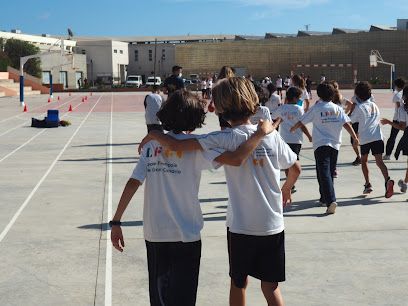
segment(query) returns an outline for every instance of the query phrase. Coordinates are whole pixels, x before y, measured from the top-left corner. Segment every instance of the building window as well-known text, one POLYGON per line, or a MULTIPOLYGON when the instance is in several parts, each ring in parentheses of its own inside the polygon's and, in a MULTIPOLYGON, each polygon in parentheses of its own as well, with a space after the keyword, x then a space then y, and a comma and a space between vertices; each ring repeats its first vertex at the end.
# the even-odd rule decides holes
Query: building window
POLYGON ((152 50, 149 50, 149 61, 152 61, 153 59, 153 54, 152 50))
POLYGON ((139 54, 138 50, 135 50, 134 53, 134 59, 137 63, 139 59, 139 54))
POLYGON ((123 50, 120 50, 120 54, 123 54, 123 50))
POLYGON ((117 49, 114 49, 114 53, 116 54, 117 53, 117 49))
POLYGON ((166 58, 165 49, 162 49, 162 60, 163 62, 166 58))

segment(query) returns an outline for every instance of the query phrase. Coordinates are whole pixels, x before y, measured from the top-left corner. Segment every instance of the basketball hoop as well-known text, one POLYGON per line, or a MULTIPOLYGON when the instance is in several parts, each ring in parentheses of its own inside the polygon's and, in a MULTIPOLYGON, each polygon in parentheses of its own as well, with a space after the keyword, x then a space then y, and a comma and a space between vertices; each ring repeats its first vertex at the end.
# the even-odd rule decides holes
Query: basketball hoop
POLYGON ((373 54, 371 55, 370 56, 370 67, 377 67, 378 65, 378 60, 377 55, 373 54))

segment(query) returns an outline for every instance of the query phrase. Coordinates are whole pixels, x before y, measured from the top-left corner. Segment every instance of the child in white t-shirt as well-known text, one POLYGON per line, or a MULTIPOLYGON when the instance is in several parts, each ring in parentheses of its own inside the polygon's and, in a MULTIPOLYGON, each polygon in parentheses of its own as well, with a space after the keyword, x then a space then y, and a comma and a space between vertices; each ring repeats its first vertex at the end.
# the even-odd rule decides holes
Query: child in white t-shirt
POLYGON ((393 195, 393 191, 394 181, 390 179, 387 168, 383 161, 382 156, 384 152, 384 147, 383 136, 380 125, 380 111, 376 104, 370 100, 371 96, 371 86, 366 82, 359 82, 355 89, 355 95, 360 102, 356 105, 350 118, 353 123, 359 122, 359 135, 361 150, 361 160, 362 170, 365 180, 363 195, 371 193, 373 189, 369 179, 368 160, 368 155, 370 151, 375 157, 377 167, 380 169, 385 180, 385 197, 388 198, 393 195))
MULTIPOLYGON (((398 160, 401 150, 404 155, 408 156, 408 128, 407 130, 408 124, 408 86, 405 86, 402 93, 402 101, 403 105, 399 108, 398 112, 398 116, 397 120, 393 120, 391 121, 387 119, 383 118, 380 122, 384 125, 388 124, 395 128, 402 131, 403 129, 404 133, 395 151, 394 157, 398 160)), ((407 161, 407 168, 405 178, 398 181, 398 185, 402 193, 404 193, 407 191, 408 177, 408 159, 407 161)))
POLYGON ((319 185, 320 199, 320 203, 327 207, 326 214, 334 214, 337 206, 333 181, 333 177, 336 166, 338 154, 341 144, 342 128, 343 126, 358 144, 358 139, 351 126, 349 117, 344 112, 343 108, 331 102, 335 93, 334 87, 327 83, 321 83, 317 89, 317 93, 320 99, 310 110, 301 117, 298 123, 291 128, 292 132, 308 123, 313 123, 313 146, 316 163, 317 177, 319 185))
MULTIPOLYGON (((225 166, 225 170, 229 194, 229 202, 227 214, 227 230, 228 238, 231 285, 230 292, 230 305, 243 305, 245 300, 245 291, 249 275, 261 280, 263 293, 269 305, 283 305, 283 300, 278 284, 285 279, 283 206, 291 202, 291 189, 300 173, 300 165, 296 160, 296 156, 276 131, 264 138, 252 155, 241 167, 235 167, 225 166), (290 169, 284 186, 280 187, 280 169, 290 169)), ((180 141, 154 131, 148 135, 155 138, 164 145, 174 150, 199 149, 209 150, 219 148, 226 150, 233 150, 254 133, 257 127, 250 123, 249 118, 256 112, 258 100, 253 84, 247 79, 235 77, 220 81, 213 89, 213 97, 216 109, 232 125, 231 129, 211 133, 194 140, 180 141)))
POLYGON ((281 104, 281 97, 278 91, 278 94, 276 94, 276 90, 277 90, 276 86, 271 83, 267 87, 269 95, 268 101, 264 105, 268 108, 271 115, 276 111, 281 104))
MULTIPOLYGON (((403 105, 402 96, 402 92, 405 86, 405 80, 404 80, 400 78, 394 81, 394 87, 395 91, 392 102, 393 102, 395 110, 394 113, 393 122, 397 123, 398 125, 398 120, 399 108, 403 105)), ((395 128, 392 126, 389 139, 388 140, 386 146, 385 154, 383 158, 385 160, 389 160, 395 145, 396 138, 399 132, 399 129, 395 128)))
MULTIPOLYGON (((146 243, 149 278, 149 292, 151 305, 195 305, 201 253, 201 243, 200 232, 203 226, 203 219, 198 198, 199 183, 202 170, 212 168, 212 161, 219 163, 226 163, 238 166, 245 160, 257 146, 266 134, 260 129, 234 153, 226 152, 222 154, 222 150, 196 151, 184 152, 171 150, 163 147, 156 141, 151 141, 146 144, 131 177, 127 183, 123 192, 116 212, 110 224, 112 226, 111 239, 114 247, 122 252, 124 245, 120 219, 134 194, 142 183, 146 181, 145 188, 143 217, 143 230, 146 243)), ((178 139, 193 139, 197 137, 188 133, 203 125, 205 117, 205 103, 192 93, 184 90, 179 90, 174 92, 164 104, 158 114, 165 130, 170 130, 169 135, 178 139)))
POLYGON ((310 98, 306 88, 306 83, 303 77, 299 75, 294 75, 291 80, 292 82, 292 86, 297 87, 302 91, 302 94, 298 102, 298 105, 302 107, 303 107, 305 112, 308 112, 310 105, 310 98))
POLYGON ((147 95, 146 96, 144 101, 145 111, 145 117, 148 133, 152 130, 156 130, 163 131, 163 129, 159 119, 157 117, 157 113, 160 109, 162 102, 162 98, 159 93, 160 91, 158 86, 154 85, 151 93, 147 95))
MULTIPOLYGON (((299 160, 299 155, 302 147, 303 139, 303 132, 307 136, 310 142, 312 141, 312 137, 308 130, 305 126, 293 133, 290 132, 290 128, 298 122, 300 118, 304 113, 303 108, 296 104, 303 93, 298 87, 292 87, 288 89, 286 96, 286 103, 279 107, 272 115, 272 119, 275 120, 275 124, 280 125, 280 134, 284 141, 288 144, 291 149, 297 156, 297 160, 299 160)), ((292 188, 292 193, 296 192, 295 185, 292 188)), ((285 170, 286 176, 287 174, 287 170, 285 170)))

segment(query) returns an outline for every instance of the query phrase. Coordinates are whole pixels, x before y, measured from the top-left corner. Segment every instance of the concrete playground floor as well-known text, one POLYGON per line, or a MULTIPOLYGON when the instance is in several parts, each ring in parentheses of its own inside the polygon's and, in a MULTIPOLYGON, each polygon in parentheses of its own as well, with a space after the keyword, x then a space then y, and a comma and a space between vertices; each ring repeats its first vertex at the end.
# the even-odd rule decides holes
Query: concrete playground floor
MULTIPOLYGON (((143 188, 137 192, 124 217, 125 252, 120 253, 110 247, 109 232, 106 224, 115 210, 124 186, 138 160, 137 145, 145 134, 143 106, 143 94, 129 94, 95 93, 82 103, 82 95, 64 95, 48 104, 46 96, 28 97, 26 101, 29 113, 23 113, 16 98, 0 98, 0 305, 148 305, 148 286, 145 248, 142 231, 143 188), (41 118, 48 108, 60 108, 62 118, 71 121, 72 126, 53 129, 29 128, 31 117, 41 118), (73 112, 67 112, 70 104, 73 112)), ((362 197, 363 179, 360 168, 351 166, 354 156, 345 130, 338 165, 339 177, 334 180, 339 206, 335 215, 325 216, 325 208, 317 206, 318 187, 311 144, 306 143, 301 153, 302 172, 292 204, 285 212, 286 232, 286 261, 287 281, 281 285, 286 305, 407 305, 408 264, 408 210, 407 195, 401 194, 397 185, 393 197, 385 200, 383 178, 373 162, 369 164, 374 192, 367 197, 362 197)), ((199 196, 206 224, 202 233, 203 247, 197 305, 227 305, 229 284, 225 221, 228 194, 223 169, 213 171, 203 171, 199 196)), ((265 305, 258 280, 250 279, 248 290, 248 305, 265 305)), ((405 157, 397 161, 386 161, 391 176, 396 182, 405 175, 407 163, 405 157)), ((392 118, 391 92, 379 91, 375 95, 385 117, 392 118)), ((218 129, 216 115, 208 114, 206 126, 196 133, 203 133, 218 129)), ((389 126, 382 129, 386 138, 389 134, 389 126)))

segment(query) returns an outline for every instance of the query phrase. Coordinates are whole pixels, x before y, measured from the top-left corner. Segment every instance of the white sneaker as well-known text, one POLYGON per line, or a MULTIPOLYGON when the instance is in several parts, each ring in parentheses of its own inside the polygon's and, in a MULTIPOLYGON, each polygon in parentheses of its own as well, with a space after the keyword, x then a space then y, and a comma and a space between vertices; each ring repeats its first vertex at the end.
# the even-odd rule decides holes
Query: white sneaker
POLYGON ((338 203, 334 202, 330 204, 326 211, 326 214, 334 214, 337 206, 337 204, 338 203))
POLYGON ((401 179, 398 182, 398 186, 400 187, 400 191, 403 193, 406 193, 408 187, 407 183, 403 182, 405 181, 401 179))
POLYGON ((391 160, 391 159, 390 155, 384 155, 383 158, 383 160, 391 160))

